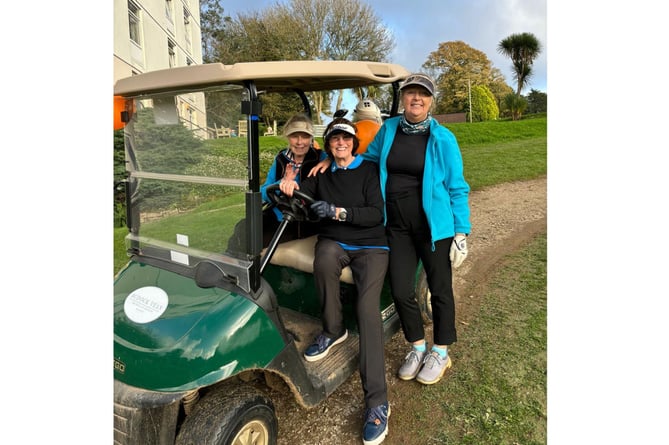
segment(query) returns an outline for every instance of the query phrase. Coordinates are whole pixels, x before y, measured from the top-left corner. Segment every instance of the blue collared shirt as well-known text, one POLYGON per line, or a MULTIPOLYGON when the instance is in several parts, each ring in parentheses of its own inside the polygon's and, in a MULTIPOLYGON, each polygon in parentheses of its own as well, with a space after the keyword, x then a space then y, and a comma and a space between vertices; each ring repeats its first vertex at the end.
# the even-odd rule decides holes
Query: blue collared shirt
POLYGON ((363 160, 362 158, 358 156, 354 156, 353 160, 348 166, 344 167, 338 167, 336 163, 337 162, 332 162, 331 167, 330 166, 332 173, 336 172, 336 170, 340 169, 344 170, 357 168, 362 162, 363 160))

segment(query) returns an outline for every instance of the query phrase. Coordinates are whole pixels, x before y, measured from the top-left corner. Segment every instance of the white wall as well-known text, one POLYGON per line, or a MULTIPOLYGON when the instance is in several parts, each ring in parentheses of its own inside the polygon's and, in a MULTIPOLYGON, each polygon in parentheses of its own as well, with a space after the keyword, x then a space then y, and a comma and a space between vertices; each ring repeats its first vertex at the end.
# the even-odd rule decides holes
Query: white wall
POLYGON ((128 0, 114 0, 114 80, 131 75, 133 71, 139 73, 169 68, 168 47, 168 36, 175 42, 176 66, 186 66, 188 57, 195 64, 202 64, 201 30, 200 25, 199 0, 172 0, 173 12, 173 21, 167 17, 165 11, 165 0, 135 0, 141 10, 140 14, 141 32, 141 46, 137 46, 129 37, 128 0), (186 30, 184 22, 184 8, 190 12, 190 44, 186 36, 186 30))

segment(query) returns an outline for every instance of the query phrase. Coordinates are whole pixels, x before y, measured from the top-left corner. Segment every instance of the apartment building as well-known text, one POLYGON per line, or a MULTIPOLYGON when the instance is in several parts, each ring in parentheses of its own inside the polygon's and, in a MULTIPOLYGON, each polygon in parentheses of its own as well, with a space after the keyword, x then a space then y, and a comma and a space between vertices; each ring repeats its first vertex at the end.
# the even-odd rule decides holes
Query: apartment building
MULTIPOLYGON (((202 63, 202 52, 200 18, 199 0, 114 0, 114 80, 150 71, 202 63)), ((178 106, 180 117, 184 124, 206 131, 206 120, 203 94, 192 94, 180 97, 178 106)), ((209 137, 202 133, 200 137, 209 137)))
POLYGON ((114 80, 135 74, 178 66, 202 63, 202 55, 199 0, 114 0, 114 80))

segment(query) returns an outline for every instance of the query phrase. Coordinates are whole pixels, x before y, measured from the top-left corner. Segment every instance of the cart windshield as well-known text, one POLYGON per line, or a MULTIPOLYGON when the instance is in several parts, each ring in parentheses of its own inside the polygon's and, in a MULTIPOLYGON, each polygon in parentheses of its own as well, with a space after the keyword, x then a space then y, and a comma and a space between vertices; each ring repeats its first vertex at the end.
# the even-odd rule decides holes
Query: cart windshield
MULTIPOLYGON (((398 111, 399 82, 410 74, 402 66, 377 62, 349 61, 277 61, 239 63, 234 65, 208 64, 153 71, 118 80, 113 91, 122 111, 115 113, 115 129, 118 120, 124 125, 126 170, 129 176, 126 186, 127 222, 129 233, 126 239, 127 253, 140 262, 159 262, 158 267, 195 277, 200 265, 211 265, 222 274, 223 279, 247 290, 259 286, 261 263, 272 257, 271 252, 263 254, 262 199, 259 191, 277 153, 287 147, 287 141, 278 135, 277 121, 263 123, 262 134, 259 124, 264 114, 284 117, 300 112, 341 108, 344 89, 354 98, 367 96, 373 86, 379 106, 393 115, 398 111)), ((315 126, 315 138, 320 138, 329 114, 322 110, 315 126)))
MULTIPOLYGON (((215 91, 203 91, 136 98, 131 120, 125 127, 127 169, 129 173, 128 192, 130 197, 129 234, 126 238, 127 252, 191 268, 204 259, 214 261, 234 283, 247 288, 243 274, 250 265, 243 252, 228 251, 228 242, 238 222, 245 217, 245 194, 248 188, 247 161, 248 156, 245 130, 246 116, 239 113, 243 89, 237 86, 215 91)), ((237 230, 244 230, 243 223, 237 230)))

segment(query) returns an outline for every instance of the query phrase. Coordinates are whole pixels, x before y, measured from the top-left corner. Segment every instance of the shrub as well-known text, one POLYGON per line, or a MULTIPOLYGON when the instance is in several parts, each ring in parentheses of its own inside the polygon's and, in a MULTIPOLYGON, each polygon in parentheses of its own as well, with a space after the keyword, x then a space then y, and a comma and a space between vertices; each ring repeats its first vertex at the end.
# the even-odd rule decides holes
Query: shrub
POLYGON ((509 113, 507 115, 512 117, 512 120, 519 120, 526 109, 528 105, 527 100, 522 96, 514 93, 510 93, 505 96, 503 101, 503 105, 505 113, 509 113))
POLYGON ((484 85, 479 85, 472 87, 472 120, 477 122, 495 120, 499 117, 499 110, 494 96, 488 87, 484 85))

